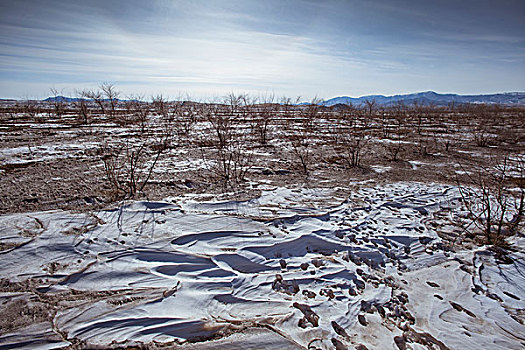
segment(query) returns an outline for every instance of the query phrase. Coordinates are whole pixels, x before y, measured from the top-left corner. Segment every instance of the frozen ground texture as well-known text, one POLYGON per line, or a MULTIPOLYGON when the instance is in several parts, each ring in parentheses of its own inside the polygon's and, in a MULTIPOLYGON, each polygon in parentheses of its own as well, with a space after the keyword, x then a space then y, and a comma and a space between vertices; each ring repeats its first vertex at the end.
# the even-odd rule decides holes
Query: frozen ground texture
POLYGON ((517 237, 513 243, 519 249, 510 255, 511 260, 503 264, 486 247, 474 250, 448 249, 437 233, 461 232, 456 219, 461 217, 458 191, 452 186, 397 183, 391 185, 362 187, 347 198, 332 197, 332 190, 266 187, 259 198, 244 202, 206 201, 195 196, 173 198, 163 202, 130 202, 113 210, 99 211, 89 215, 58 211, 3 215, 0 219, 1 312, 7 316, 1 321, 0 348, 53 348, 72 344, 103 347, 144 343, 153 348, 162 343, 183 344, 189 348, 354 349, 362 345, 369 349, 523 349, 525 345, 525 263, 522 238, 517 237))

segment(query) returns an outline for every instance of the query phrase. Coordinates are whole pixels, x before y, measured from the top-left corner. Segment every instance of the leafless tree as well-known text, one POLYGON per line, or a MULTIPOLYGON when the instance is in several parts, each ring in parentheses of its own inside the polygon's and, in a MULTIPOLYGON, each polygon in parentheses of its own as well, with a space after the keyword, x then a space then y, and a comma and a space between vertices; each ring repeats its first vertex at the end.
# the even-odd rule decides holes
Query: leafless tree
POLYGON ((86 90, 85 93, 87 98, 91 99, 95 104, 99 106, 100 110, 100 112, 104 117, 106 113, 105 103, 103 93, 99 90, 86 90))
POLYGON ((246 105, 246 100, 247 102, 248 96, 245 94, 236 94, 232 92, 225 97, 224 98, 224 104, 229 108, 229 112, 232 116, 238 114, 241 108, 241 107, 246 105))
POLYGON ((365 100, 365 104, 368 112, 369 117, 371 117, 374 113, 377 107, 377 103, 375 99, 371 99, 373 100, 365 100))
POLYGON ((75 91, 76 98, 75 99, 75 104, 77 108, 78 112, 79 119, 85 124, 89 124, 91 116, 91 114, 88 103, 87 99, 89 98, 89 91, 83 90, 79 91, 78 89, 77 91, 75 91))
POLYGON ((109 102, 110 108, 109 113, 110 117, 114 117, 115 115, 116 108, 118 103, 118 98, 120 95, 120 93, 113 84, 105 82, 100 85, 100 89, 108 102, 109 102))

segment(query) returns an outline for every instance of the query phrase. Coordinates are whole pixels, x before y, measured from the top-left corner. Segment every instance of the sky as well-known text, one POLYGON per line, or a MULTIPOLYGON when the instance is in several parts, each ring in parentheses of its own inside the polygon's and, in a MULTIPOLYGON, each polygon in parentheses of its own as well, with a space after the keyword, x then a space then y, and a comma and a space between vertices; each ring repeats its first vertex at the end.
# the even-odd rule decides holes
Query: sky
POLYGON ((432 90, 444 93, 474 94, 517 91, 525 91, 525 1, 447 0, 425 1, 380 0, 376 1, 251 0, 191 1, 145 0, 69 0, 0 0, 0 98, 44 98, 51 95, 50 88, 56 89, 66 96, 73 96, 81 89, 95 89, 103 82, 114 84, 124 97, 163 95, 170 98, 189 97, 195 100, 214 100, 230 93, 247 93, 255 97, 286 96, 305 100, 338 96, 389 95, 432 90))

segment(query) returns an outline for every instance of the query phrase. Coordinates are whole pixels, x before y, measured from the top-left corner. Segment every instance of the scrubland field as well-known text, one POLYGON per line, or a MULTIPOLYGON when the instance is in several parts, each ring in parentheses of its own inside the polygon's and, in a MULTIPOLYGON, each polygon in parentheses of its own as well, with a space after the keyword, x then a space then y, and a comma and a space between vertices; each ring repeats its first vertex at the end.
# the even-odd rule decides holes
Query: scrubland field
POLYGON ((525 108, 488 105, 436 106, 409 105, 381 106, 371 101, 364 106, 296 104, 289 100, 256 102, 247 96, 232 94, 219 103, 170 102, 160 96, 148 103, 135 100, 96 99, 65 102, 4 101, 0 109, 0 311, 0 348, 291 349, 521 349, 525 347, 525 246, 524 225, 525 171, 525 108))

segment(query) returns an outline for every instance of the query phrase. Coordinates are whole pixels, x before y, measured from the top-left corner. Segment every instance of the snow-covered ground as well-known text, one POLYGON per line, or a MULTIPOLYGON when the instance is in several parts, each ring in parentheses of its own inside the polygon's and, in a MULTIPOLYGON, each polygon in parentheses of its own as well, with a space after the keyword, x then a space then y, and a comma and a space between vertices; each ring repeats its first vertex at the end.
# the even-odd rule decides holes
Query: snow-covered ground
POLYGON ((397 183, 389 185, 361 187, 347 198, 338 198, 334 189, 287 188, 267 186, 258 198, 247 201, 202 200, 196 196, 170 198, 163 202, 128 202, 113 209, 84 214, 58 211, 0 215, 0 271, 3 278, 0 309, 6 314, 17 303, 32 311, 41 304, 48 308, 45 317, 32 315, 34 322, 15 326, 7 321, 0 333, 0 348, 51 348, 72 343, 103 347, 158 342, 186 343, 190 348, 347 349, 523 349, 525 345, 525 259, 523 238, 517 237, 513 243, 518 249, 506 264, 498 261, 492 252, 483 247, 472 250, 450 249, 438 236, 439 231, 460 232, 451 215, 462 215, 457 188, 438 184, 397 183))
POLYGON ((18 165, 36 162, 43 162, 58 159, 81 157, 86 151, 96 149, 100 145, 95 142, 76 143, 48 144, 33 146, 30 145, 11 148, 0 149, 0 165, 7 165, 5 164, 18 165))

